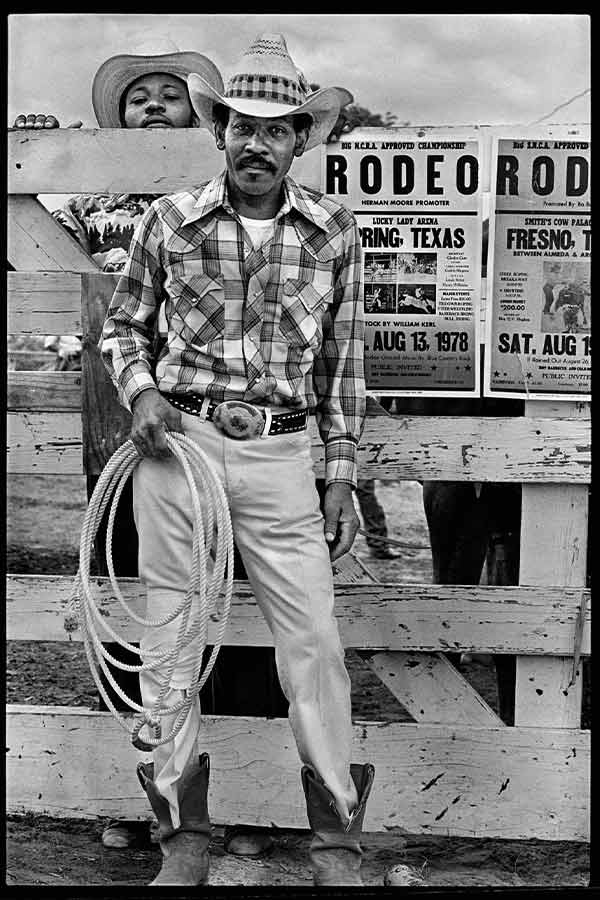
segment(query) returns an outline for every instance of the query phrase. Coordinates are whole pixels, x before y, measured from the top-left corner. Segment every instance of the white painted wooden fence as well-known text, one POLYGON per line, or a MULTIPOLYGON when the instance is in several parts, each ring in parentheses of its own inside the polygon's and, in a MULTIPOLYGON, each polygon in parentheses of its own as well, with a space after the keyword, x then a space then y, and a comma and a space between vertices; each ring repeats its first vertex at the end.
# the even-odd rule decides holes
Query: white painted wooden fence
MULTIPOLYGON (((360 451, 360 474, 377 478, 517 482, 523 483, 520 586, 514 587, 378 584, 347 558, 336 574, 337 605, 344 645, 372 650, 371 667, 410 712, 416 724, 356 722, 356 760, 373 762, 378 773, 365 827, 375 831, 397 826, 412 832, 473 836, 588 840, 589 828, 589 732, 581 730, 581 656, 590 653, 590 595, 585 586, 590 448, 589 408, 585 404, 528 402, 524 418, 368 418, 360 451), (442 654, 452 649, 518 654, 514 726, 508 728, 442 654)), ((222 163, 209 138, 200 131, 147 132, 58 130, 50 133, 9 131, 9 235, 8 320, 10 333, 82 333, 82 286, 106 277, 34 197, 39 192, 113 191, 170 192, 211 177, 222 163)), ((71 708, 18 705, 7 707, 7 803, 10 812, 37 812, 57 816, 148 816, 147 803, 134 775, 137 753, 109 714, 71 708)), ((211 752, 211 806, 216 822, 247 821, 293 827, 306 827, 295 747, 287 721, 232 717, 204 717, 205 749, 211 752)), ((81 373, 20 372, 8 373, 8 473, 82 475, 81 373)), ((7 578, 7 636, 9 640, 79 640, 78 631, 68 636, 62 628, 70 578, 12 574, 7 578)), ((226 644, 268 645, 272 641, 246 584, 237 585, 226 644)), ((306 183, 320 185, 322 161, 318 149, 295 163, 294 175, 306 183)), ((104 584, 104 610, 131 640, 136 636, 104 584)), ((322 446, 313 430, 315 470, 323 471, 322 446)), ((124 579, 126 594, 141 604, 140 584, 124 579)))

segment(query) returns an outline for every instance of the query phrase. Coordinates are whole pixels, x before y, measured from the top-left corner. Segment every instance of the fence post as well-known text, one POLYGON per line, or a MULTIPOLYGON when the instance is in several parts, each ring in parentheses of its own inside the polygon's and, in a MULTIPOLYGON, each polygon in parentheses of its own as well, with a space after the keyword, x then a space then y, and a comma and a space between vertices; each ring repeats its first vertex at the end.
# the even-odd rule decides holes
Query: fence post
MULTIPOLYGON (((588 486, 548 484, 523 484, 522 519, 520 545, 520 585, 550 585, 570 587, 585 586, 586 576, 588 525, 588 486)), ((516 656, 515 726, 579 728, 581 719, 582 683, 582 666, 579 665, 573 682, 573 657, 532 656, 516 656)), ((589 404, 565 401, 526 401, 525 415, 540 418, 589 418, 589 404)), ((574 649, 577 629, 575 623, 573 630, 574 649)))
POLYGON ((82 275, 82 317, 83 339, 82 366, 82 428, 84 469, 87 476, 99 476, 113 453, 128 439, 131 426, 131 414, 119 402, 116 390, 103 364, 98 344, 101 336, 104 320, 119 278, 118 274, 104 273, 90 273, 82 275))

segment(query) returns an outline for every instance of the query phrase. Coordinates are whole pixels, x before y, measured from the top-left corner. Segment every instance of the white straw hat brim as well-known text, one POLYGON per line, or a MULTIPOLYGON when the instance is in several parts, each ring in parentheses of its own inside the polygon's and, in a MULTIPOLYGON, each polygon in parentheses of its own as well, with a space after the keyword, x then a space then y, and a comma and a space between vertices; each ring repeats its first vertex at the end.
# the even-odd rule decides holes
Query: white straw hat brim
POLYGON ((119 107, 122 95, 130 84, 144 75, 164 72, 178 77, 185 82, 190 73, 201 73, 208 83, 214 84, 219 90, 223 90, 223 83, 217 67, 204 55, 190 51, 155 55, 117 55, 105 61, 98 70, 94 78, 92 89, 92 102, 97 121, 100 127, 117 128, 122 126, 119 115, 119 107))
POLYGON ((186 78, 191 102, 198 116, 201 126, 214 133, 213 110, 214 104, 221 104, 245 115, 266 118, 271 118, 302 114, 307 114, 312 117, 313 123, 305 149, 305 151, 326 141, 339 115, 342 95, 337 88, 322 89, 310 95, 302 105, 298 106, 264 100, 226 97, 212 87, 210 83, 199 73, 192 73, 186 78))

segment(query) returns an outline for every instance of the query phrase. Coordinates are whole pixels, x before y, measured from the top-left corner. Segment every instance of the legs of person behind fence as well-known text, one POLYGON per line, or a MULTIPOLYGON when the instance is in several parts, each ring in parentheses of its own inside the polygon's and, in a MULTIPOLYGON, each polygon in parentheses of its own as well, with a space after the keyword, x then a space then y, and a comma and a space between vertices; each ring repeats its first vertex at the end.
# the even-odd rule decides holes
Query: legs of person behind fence
POLYGON ((383 559, 392 559, 399 556, 399 551, 391 547, 387 540, 388 533, 385 512, 378 499, 375 490, 375 479, 358 479, 356 495, 364 525, 366 542, 373 556, 383 559))
MULTIPOLYGON (((350 684, 334 614, 332 573, 314 481, 308 436, 304 433, 246 442, 231 441, 209 424, 183 414, 185 431, 209 456, 226 489, 230 502, 234 533, 256 598, 274 636, 277 664, 283 690, 289 702, 289 719, 302 762, 314 771, 334 798, 341 831, 347 826, 358 803, 358 790, 350 774, 352 729, 350 709, 350 684)), ((143 460, 134 474, 134 504, 140 541, 140 575, 147 587, 149 617, 180 601, 190 573, 192 523, 191 508, 186 481, 176 461, 143 460)), ((174 827, 178 824, 179 806, 178 781, 196 750, 195 741, 200 721, 197 707, 175 740, 153 752, 155 783, 162 797, 167 800, 174 827)), ((187 648, 186 658, 182 659, 170 683, 175 692, 189 684, 189 669, 193 661, 193 648, 187 648)), ((141 653, 151 647, 168 646, 174 641, 173 633, 154 628, 142 638, 141 653)), ((152 672, 140 676, 144 705, 150 705, 153 695, 152 672)))
MULTIPOLYGON (((505 585, 518 583, 521 504, 521 485, 484 483, 477 492, 473 484, 449 482, 423 482, 423 501, 431 542, 434 582, 440 584, 479 584, 486 555, 488 584, 505 585)), ((514 723, 515 656, 494 654, 493 660, 496 670, 500 718, 509 726, 514 723)), ((460 654, 446 654, 453 664, 458 665, 460 654)))

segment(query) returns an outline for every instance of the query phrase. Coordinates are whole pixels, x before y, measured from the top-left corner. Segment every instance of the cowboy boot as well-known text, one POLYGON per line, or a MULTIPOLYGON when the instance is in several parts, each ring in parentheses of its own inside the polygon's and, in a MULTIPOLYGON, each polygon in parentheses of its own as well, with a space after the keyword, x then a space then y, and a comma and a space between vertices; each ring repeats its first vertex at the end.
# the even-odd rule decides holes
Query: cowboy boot
POLYGON ((179 828, 173 828, 168 801, 159 793, 153 780, 154 764, 139 763, 137 767, 138 778, 147 795, 159 825, 159 842, 163 858, 161 870, 155 879, 151 882, 152 886, 163 885, 194 886, 206 883, 209 866, 208 848, 210 839, 210 826, 207 803, 207 795, 209 775, 209 755, 203 752, 197 762, 190 763, 184 771, 177 786, 180 820, 179 828))
POLYGON ((318 886, 330 885, 361 886, 360 868, 362 857, 360 838, 367 800, 371 789, 374 777, 374 767, 370 764, 360 765, 352 764, 350 770, 358 795, 358 804, 351 814, 349 823, 344 826, 337 809, 334 797, 322 780, 309 766, 302 766, 301 775, 307 806, 307 814, 313 834, 309 850, 314 884, 318 886))

